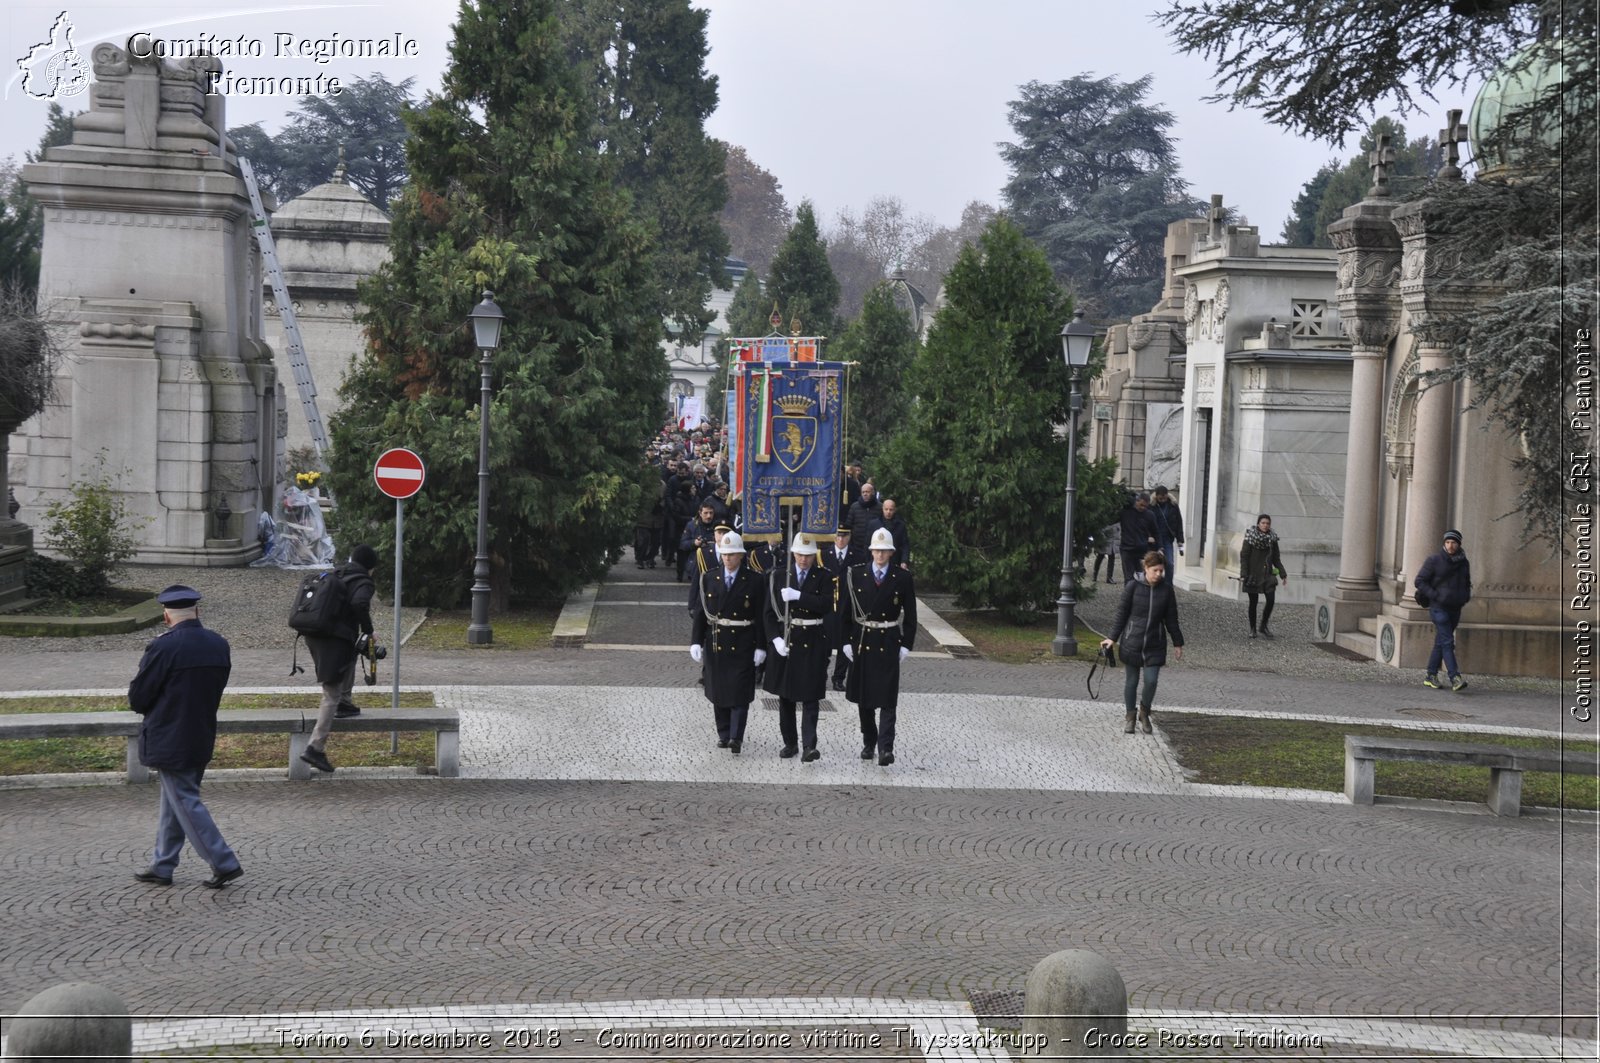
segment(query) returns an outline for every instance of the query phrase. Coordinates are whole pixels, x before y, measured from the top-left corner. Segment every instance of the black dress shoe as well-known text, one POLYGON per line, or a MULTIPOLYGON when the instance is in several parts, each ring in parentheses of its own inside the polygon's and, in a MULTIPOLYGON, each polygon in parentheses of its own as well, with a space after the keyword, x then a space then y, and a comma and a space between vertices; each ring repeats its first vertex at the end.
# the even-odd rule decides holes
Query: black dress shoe
POLYGON ((203 881, 202 885, 211 889, 221 889, 228 883, 242 876, 243 872, 242 865, 228 871, 214 871, 213 876, 203 881))
POLYGON ((895 757, 891 751, 878 756, 878 764, 881 766, 888 766, 894 763, 895 757))
POLYGON ((832 689, 839 692, 845 691, 846 685, 843 680, 836 678, 832 680, 832 689))
POLYGON ((355 717, 361 714, 360 708, 350 702, 342 702, 336 707, 335 716, 336 719, 342 719, 355 717))
POLYGON ((726 739, 719 739, 717 744, 718 748, 728 748, 730 744, 730 740, 726 739))
POLYGON ((805 750, 802 756, 802 762, 807 763, 813 762, 821 758, 820 752, 817 748, 813 747, 805 750))
POLYGON ((335 768, 324 752, 308 745, 306 750, 302 753, 300 759, 317 770, 327 773, 333 773, 335 768))
POLYGON ((795 757, 799 751, 797 746, 791 745, 785 745, 780 751, 779 758, 786 759, 795 757))
POLYGON ((730 753, 737 756, 741 753, 742 745, 741 741, 731 741, 729 744, 730 753))
POLYGON ((860 755, 860 759, 869 761, 873 759, 876 753, 875 746, 867 745, 862 748, 860 755))
POLYGON ((142 871, 135 873, 134 878, 140 882, 153 885, 170 886, 173 881, 171 877, 162 875, 148 868, 142 871))

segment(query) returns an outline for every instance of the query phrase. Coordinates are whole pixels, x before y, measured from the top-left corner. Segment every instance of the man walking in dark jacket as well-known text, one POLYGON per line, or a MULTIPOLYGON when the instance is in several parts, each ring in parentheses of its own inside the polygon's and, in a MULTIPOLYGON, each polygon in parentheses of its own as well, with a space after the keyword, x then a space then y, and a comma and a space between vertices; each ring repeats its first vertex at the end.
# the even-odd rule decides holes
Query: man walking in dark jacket
POLYGON ((1181 556, 1185 543, 1184 528, 1182 515, 1176 502, 1172 500, 1166 486, 1158 485, 1153 489, 1150 510, 1157 528, 1159 548, 1165 556, 1169 573, 1174 569, 1174 545, 1181 556))
POLYGON ((203 628, 198 618, 199 591, 175 584, 158 594, 168 631, 148 645, 129 689, 129 706, 144 718, 139 731, 139 761, 159 773, 160 803, 157 838, 149 866, 134 877, 151 885, 170 886, 185 839, 212 869, 212 876, 202 884, 216 890, 244 874, 239 860, 224 839, 200 796, 201 779, 214 751, 219 703, 231 670, 230 646, 224 637, 203 628))
POLYGON ((1150 497, 1148 493, 1141 492, 1130 500, 1122 512, 1120 522, 1120 554, 1123 566, 1125 583, 1132 581, 1137 573, 1142 571, 1144 555, 1152 550, 1160 550, 1157 526, 1153 514, 1149 511, 1150 497))
POLYGON ((324 750, 334 719, 358 715, 359 711, 351 699, 358 657, 357 636, 373 637, 374 629, 369 606, 376 589, 370 575, 378 563, 376 551, 364 542, 352 550, 348 564, 335 570, 334 577, 344 581, 348 590, 348 601, 331 635, 305 637, 322 691, 318 717, 301 760, 320 771, 330 773, 335 770, 324 750))
POLYGON ((889 531, 895 544, 891 565, 908 571, 910 567, 911 552, 908 529, 904 518, 897 515, 897 504, 893 498, 884 498, 881 503, 879 518, 871 523, 871 532, 883 528, 889 531))
POLYGON ((1414 580, 1418 603, 1427 607, 1436 631, 1436 639, 1428 661, 1424 685, 1434 689, 1443 689, 1437 673, 1441 663, 1446 667, 1451 689, 1459 693, 1469 686, 1461 675, 1455 653, 1454 633, 1459 623, 1461 610, 1471 599, 1470 564, 1463 550, 1461 533, 1453 529, 1444 532, 1442 550, 1425 561, 1414 580))
POLYGON ((870 540, 873 523, 881 517, 881 504, 876 495, 876 486, 869 481, 862 484, 859 500, 851 504, 846 514, 845 522, 851 527, 854 541, 859 544, 865 544, 870 540))

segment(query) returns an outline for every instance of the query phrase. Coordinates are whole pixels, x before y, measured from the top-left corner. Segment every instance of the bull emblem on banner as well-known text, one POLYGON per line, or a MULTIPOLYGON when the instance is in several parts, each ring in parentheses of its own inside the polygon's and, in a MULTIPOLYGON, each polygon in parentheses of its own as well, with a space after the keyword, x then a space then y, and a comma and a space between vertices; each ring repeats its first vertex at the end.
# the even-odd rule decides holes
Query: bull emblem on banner
POLYGON ((782 412, 773 417, 773 449, 780 464, 791 473, 797 472, 809 461, 815 450, 818 436, 818 419, 810 413, 817 405, 816 400, 802 395, 785 395, 775 400, 775 404, 782 412))

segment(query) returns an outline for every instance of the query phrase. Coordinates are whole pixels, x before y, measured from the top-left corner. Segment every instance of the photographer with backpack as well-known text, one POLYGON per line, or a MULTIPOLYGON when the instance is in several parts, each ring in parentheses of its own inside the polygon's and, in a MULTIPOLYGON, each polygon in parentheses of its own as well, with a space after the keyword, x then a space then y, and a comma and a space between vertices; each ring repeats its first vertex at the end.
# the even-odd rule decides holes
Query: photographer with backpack
POLYGON ((318 719, 301 760, 320 771, 333 773, 334 767, 325 754, 325 745, 335 718, 346 718, 360 714, 350 697, 357 669, 359 639, 371 640, 374 629, 369 606, 375 590, 371 574, 379 561, 375 550, 364 542, 352 550, 347 564, 305 580, 290 616, 290 625, 305 638, 322 691, 318 719))

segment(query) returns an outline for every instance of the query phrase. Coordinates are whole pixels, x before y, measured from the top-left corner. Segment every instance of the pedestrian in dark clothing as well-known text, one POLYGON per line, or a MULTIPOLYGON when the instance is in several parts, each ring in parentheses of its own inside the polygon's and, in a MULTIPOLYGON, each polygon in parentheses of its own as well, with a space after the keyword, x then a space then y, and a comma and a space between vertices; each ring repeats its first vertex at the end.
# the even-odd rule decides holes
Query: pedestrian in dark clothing
POLYGON ((375 633, 369 606, 375 590, 371 574, 378 562, 376 551, 364 542, 352 550, 347 564, 335 569, 335 577, 343 580, 348 590, 347 603, 331 635, 304 636, 323 691, 318 716, 301 760, 320 771, 330 773, 336 770, 324 751, 335 718, 347 718, 360 714, 351 697, 358 659, 358 637, 372 638, 375 633))
POLYGON ((862 484, 860 498, 850 506, 846 513, 845 522, 851 526, 854 541, 864 545, 870 540, 873 522, 881 517, 881 504, 876 495, 876 487, 870 481, 862 484))
POLYGON ((845 691, 850 662, 842 650, 845 643, 845 610, 849 607, 843 593, 845 574, 849 569, 867 562, 868 556, 865 549, 852 543, 851 528, 842 523, 836 531, 834 545, 822 551, 819 562, 836 576, 839 593, 828 627, 830 644, 835 647, 835 660, 832 673, 832 689, 841 692, 845 691))
POLYGON ((1152 492, 1150 511, 1156 523, 1159 547, 1165 556, 1169 573, 1174 569, 1174 546, 1178 555, 1182 555, 1185 542, 1183 519, 1177 503, 1171 498, 1166 487, 1158 485, 1152 492))
POLYGON ((156 843, 148 867, 134 878, 151 885, 171 885, 185 839, 213 871, 203 885, 217 890, 243 874, 241 863, 222 836, 200 795, 201 780, 214 752, 219 704, 231 671, 230 646, 224 637, 203 627, 198 617, 199 592, 187 586, 170 585, 157 596, 168 631, 148 645, 128 692, 129 707, 142 716, 138 740, 138 761, 158 773, 160 805, 156 843))
POLYGON ((846 656, 852 660, 846 688, 846 699, 857 705, 863 740, 861 759, 870 760, 876 752, 879 766, 887 766, 895 762, 894 746, 901 667, 912 651, 917 627, 916 598, 911 572, 890 565, 894 547, 891 534, 881 528, 868 544, 872 562, 850 569, 846 578, 846 656))
POLYGON ((1274 608, 1275 592, 1280 580, 1285 587, 1289 578, 1280 556, 1279 537, 1271 531, 1272 519, 1268 514, 1260 514, 1254 528, 1246 530, 1240 553, 1240 580, 1248 598, 1249 638, 1257 638, 1257 614, 1258 598, 1264 596, 1264 605, 1260 617, 1259 633, 1261 637, 1271 640, 1275 637, 1270 631, 1268 624, 1274 608))
POLYGON ((1469 686, 1460 671, 1455 653, 1455 631, 1460 621, 1461 610, 1470 601, 1472 592, 1470 565, 1462 547, 1461 533, 1453 529, 1445 532, 1442 549, 1425 561, 1414 580, 1417 602, 1428 609, 1436 630, 1436 639, 1428 661, 1424 685, 1434 689, 1443 688, 1437 673, 1442 663, 1446 669, 1451 689, 1459 693, 1469 686))
POLYGON ((1098 583, 1102 559, 1106 564, 1106 583, 1113 584, 1117 561, 1120 551, 1120 523, 1112 523, 1101 529, 1095 543, 1096 555, 1093 580, 1098 583))
POLYGON ((860 499, 861 493, 861 487, 864 480, 860 463, 852 462, 845 465, 845 472, 842 502, 843 511, 847 513, 850 506, 860 499))
POLYGON ((802 762, 820 760, 817 731, 821 700, 826 696, 830 642, 827 620, 836 612, 837 576, 817 563, 818 548, 797 533, 789 551, 790 563, 768 574, 766 621, 766 640, 772 651, 766 662, 763 688, 778 697, 779 724, 782 743, 780 758, 791 758, 803 749, 802 762), (800 726, 797 733, 795 714, 797 702, 801 708, 800 726))
POLYGON ((1182 661, 1184 639, 1179 623, 1175 591, 1165 579, 1165 559, 1158 549, 1145 554, 1133 579, 1125 584, 1109 635, 1100 643, 1102 650, 1119 641, 1125 668, 1125 733, 1134 733, 1136 718, 1144 733, 1152 734, 1151 715, 1161 667, 1165 665, 1167 637, 1170 633, 1175 652, 1175 660, 1182 661), (1143 680, 1143 694, 1138 696, 1141 676, 1143 680))
POLYGON ((1150 495, 1142 492, 1130 500, 1122 512, 1120 520, 1120 553, 1124 571, 1124 584, 1133 580, 1142 569, 1142 559, 1147 552, 1160 549, 1158 531, 1153 514, 1149 512, 1150 495))
POLYGON ((895 549, 890 563, 896 567, 909 570, 911 555, 908 530, 904 518, 898 515, 896 501, 891 498, 882 499, 879 518, 871 523, 871 530, 875 532, 879 527, 889 531, 895 544, 895 549))
POLYGON ((636 519, 635 530, 634 551, 637 568, 656 568, 655 558, 660 547, 665 515, 664 496, 665 483, 659 483, 650 491, 641 506, 640 516, 636 519))
POLYGON ((764 581, 745 564, 745 549, 740 535, 729 530, 717 542, 721 564, 700 576, 692 610, 691 658, 704 665, 704 694, 713 706, 719 748, 728 748, 734 756, 741 752, 750 704, 756 688, 756 669, 766 662, 762 624, 766 590, 764 581))
MULTIPOLYGON (((702 507, 695 502, 690 484, 683 483, 669 496, 670 536, 668 540, 672 546, 672 556, 664 559, 665 563, 675 566, 678 581, 683 581, 686 566, 692 559, 692 552, 697 544, 698 534, 692 537, 688 533, 702 507)), ((706 522, 706 528, 711 527, 711 522, 706 522)))

